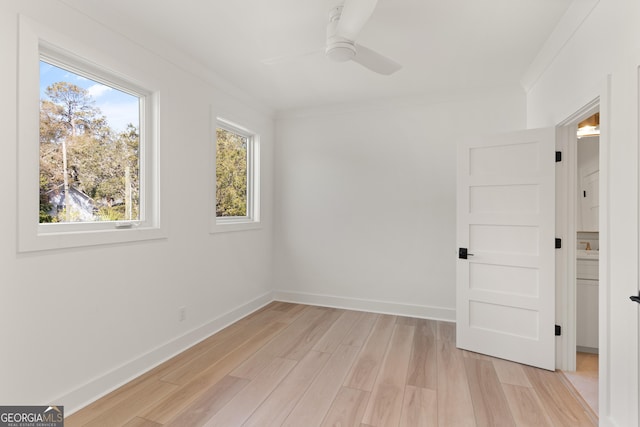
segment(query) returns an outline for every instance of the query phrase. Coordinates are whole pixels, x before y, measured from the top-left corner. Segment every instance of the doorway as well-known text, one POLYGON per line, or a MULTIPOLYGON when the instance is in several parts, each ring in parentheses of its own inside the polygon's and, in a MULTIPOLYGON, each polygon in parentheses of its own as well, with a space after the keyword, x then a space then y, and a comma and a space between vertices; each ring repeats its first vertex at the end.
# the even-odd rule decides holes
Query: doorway
POLYGON ((576 225, 576 370, 565 374, 593 411, 598 414, 598 364, 599 342, 598 338, 599 312, 598 302, 599 298, 599 209, 600 205, 599 188, 599 113, 595 113, 578 124, 577 130, 576 225))
POLYGON ((599 104, 597 99, 558 127, 558 148, 566 154, 565 164, 557 171, 558 185, 557 190, 558 196, 557 229, 566 241, 565 251, 557 256, 557 319, 563 323, 564 335, 560 341, 560 358, 558 366, 597 417, 598 412, 599 334, 599 302, 600 208, 600 165, 599 104))

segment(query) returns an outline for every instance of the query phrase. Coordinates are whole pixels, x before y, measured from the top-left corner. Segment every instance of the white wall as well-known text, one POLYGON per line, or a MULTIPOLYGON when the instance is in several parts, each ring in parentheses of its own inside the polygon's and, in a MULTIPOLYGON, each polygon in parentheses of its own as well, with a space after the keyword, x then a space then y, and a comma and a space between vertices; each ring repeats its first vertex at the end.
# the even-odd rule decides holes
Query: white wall
POLYGON ((600 0, 595 6, 531 87, 527 97, 528 127, 555 126, 597 97, 601 96, 601 153, 600 299, 601 335, 600 350, 600 423, 606 426, 630 426, 638 424, 638 307, 627 298, 638 291, 638 74, 640 39, 640 11, 638 2, 622 0, 600 0), (611 92, 607 91, 607 78, 611 76, 611 92), (603 198, 606 190, 609 199, 603 198))
POLYGON ((591 183, 589 179, 598 181, 597 177, 599 173, 599 136, 592 136, 579 139, 577 145, 577 166, 576 189, 576 208, 577 206, 576 230, 581 231, 597 231, 599 223, 598 214, 598 209, 592 209, 599 203, 598 194, 598 182, 591 183), (596 187, 587 192, 586 197, 584 193, 590 185, 596 187))
POLYGON ((274 287, 279 298, 313 303, 455 320, 456 207, 456 143, 464 134, 501 132, 525 127, 524 95, 520 88, 448 102, 434 102, 426 98, 306 111, 289 112, 277 121, 276 166, 276 258, 274 287))
POLYGON ((101 394, 137 375, 270 300, 272 270, 273 122, 270 112, 246 102, 246 96, 224 93, 209 82, 217 79, 186 63, 179 67, 150 51, 166 51, 163 46, 148 45, 144 48, 82 16, 58 1, 44 0, 17 1, 5 0, 0 7, 0 123, 3 137, 0 143, 0 175, 3 204, 0 214, 0 404, 63 404, 68 414, 101 394), (139 75, 153 75, 168 90, 161 95, 163 155, 166 161, 163 176, 162 203, 168 204, 169 239, 130 244, 18 254, 16 250, 16 89, 18 76, 16 71, 18 11, 81 43, 139 75), (210 110, 212 106, 215 113, 237 121, 261 134, 262 154, 262 229, 243 232, 209 234, 209 224, 211 183, 210 110), (179 306, 187 307, 187 321, 178 322, 179 306))
POLYGON ((578 140, 577 159, 577 165, 578 169, 586 167, 591 168, 595 168, 597 169, 599 161, 599 136, 593 136, 584 138, 578 140))

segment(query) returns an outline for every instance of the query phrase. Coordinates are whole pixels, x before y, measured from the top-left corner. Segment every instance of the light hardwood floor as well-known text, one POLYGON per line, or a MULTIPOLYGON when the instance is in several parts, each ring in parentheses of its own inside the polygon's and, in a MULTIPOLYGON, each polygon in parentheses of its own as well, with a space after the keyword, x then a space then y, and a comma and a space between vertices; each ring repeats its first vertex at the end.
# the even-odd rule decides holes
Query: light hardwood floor
POLYGON ((598 414, 599 409, 598 406, 598 379, 599 375, 598 368, 598 362, 599 358, 597 354, 577 352, 576 357, 576 371, 563 371, 563 373, 581 397, 592 410, 594 415, 598 414))
POLYGON ((408 426, 415 427, 442 426, 593 426, 597 424, 562 380, 561 374, 537 369, 457 349, 455 345, 455 327, 452 323, 278 302, 274 302, 196 345, 67 418, 65 426, 189 426, 287 426, 300 427, 323 426, 408 426))

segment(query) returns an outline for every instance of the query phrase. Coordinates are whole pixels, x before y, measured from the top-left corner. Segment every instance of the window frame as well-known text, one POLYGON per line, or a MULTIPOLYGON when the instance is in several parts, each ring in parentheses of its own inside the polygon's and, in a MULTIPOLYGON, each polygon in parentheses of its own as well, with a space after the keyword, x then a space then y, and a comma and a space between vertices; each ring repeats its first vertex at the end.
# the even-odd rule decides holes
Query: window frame
POLYGON ((213 173, 212 210, 211 233, 221 232, 241 231, 261 228, 260 215, 260 136, 255 132, 230 120, 212 115, 212 129, 213 173), (217 202, 216 198, 217 182, 216 174, 217 162, 217 129, 220 128, 247 138, 247 216, 218 217, 216 208, 217 202))
POLYGON ((75 42, 71 44, 65 37, 51 31, 21 15, 20 22, 18 101, 18 237, 18 252, 25 252, 109 244, 163 238, 167 237, 166 221, 160 224, 159 125, 160 89, 151 89, 125 74, 117 71, 117 61, 103 56, 96 50, 75 42), (140 183, 139 219, 131 221, 112 221, 57 223, 40 223, 38 218, 39 206, 39 137, 40 83, 39 66, 41 60, 87 78, 139 97, 140 119, 139 129, 140 139, 139 157, 140 183))

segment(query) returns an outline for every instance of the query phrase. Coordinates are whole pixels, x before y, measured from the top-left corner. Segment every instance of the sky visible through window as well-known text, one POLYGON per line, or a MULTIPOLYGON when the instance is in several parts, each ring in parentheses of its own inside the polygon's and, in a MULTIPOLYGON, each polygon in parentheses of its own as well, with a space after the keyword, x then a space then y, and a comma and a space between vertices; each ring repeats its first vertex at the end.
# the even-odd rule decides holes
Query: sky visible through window
POLYGON ((137 120, 139 112, 139 98, 121 91, 55 66, 44 61, 40 61, 40 99, 46 99, 45 91, 47 87, 56 82, 66 82, 71 83, 88 91, 95 103, 95 106, 99 108, 104 116, 108 117, 108 122, 112 129, 117 132, 125 131, 128 123, 133 123, 137 127, 138 125, 137 120))

